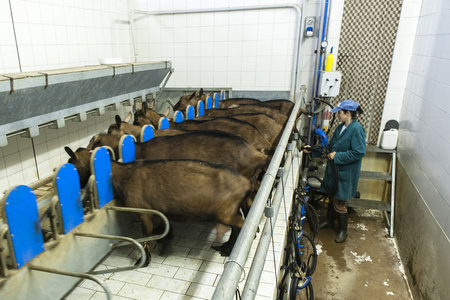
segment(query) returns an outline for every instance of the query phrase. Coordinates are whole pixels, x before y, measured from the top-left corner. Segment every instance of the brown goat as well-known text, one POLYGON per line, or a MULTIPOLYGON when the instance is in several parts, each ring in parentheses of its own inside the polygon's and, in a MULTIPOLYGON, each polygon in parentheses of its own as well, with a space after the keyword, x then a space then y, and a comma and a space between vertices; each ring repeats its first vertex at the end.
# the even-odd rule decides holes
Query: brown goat
MULTIPOLYGON (((268 156, 258 151, 252 146, 239 136, 220 131, 193 131, 181 135, 171 136, 156 137, 144 143, 137 143, 135 146, 135 158, 138 159, 197 159, 206 161, 215 164, 222 164, 234 169, 250 180, 252 187, 253 194, 256 194, 258 176, 268 162, 268 156)), ((118 158, 119 136, 109 135, 99 135, 94 138, 87 148, 92 150, 98 147, 105 146, 111 147, 118 158)), ((245 211, 248 211, 249 207, 244 207, 245 211)))
POLYGON ((133 114, 129 113, 123 122, 118 114, 117 116, 116 114, 115 119, 116 123, 113 124, 109 126, 108 130, 108 134, 112 134, 120 136, 125 135, 131 135, 135 137, 139 142, 140 140, 140 135, 142 127, 135 125, 130 124, 129 122, 131 119, 132 115, 133 114))
POLYGON ((256 99, 248 98, 229 98, 231 99, 226 99, 222 101, 219 101, 219 108, 229 108, 235 105, 258 105, 270 107, 277 110, 284 115, 289 116, 294 106, 294 102, 284 99, 277 99, 265 101, 261 101, 256 99))
POLYGON ((241 105, 234 107, 222 109, 213 109, 205 110, 205 116, 219 117, 223 117, 230 116, 237 114, 250 113, 261 113, 270 116, 277 121, 277 123, 284 127, 285 123, 287 122, 288 116, 283 114, 276 110, 272 108, 266 106, 258 105, 246 104, 248 105, 241 105))
MULTIPOLYGON (((271 143, 265 139, 261 132, 251 123, 236 119, 221 117, 207 120, 197 119, 184 121, 179 123, 169 122, 172 129, 191 130, 218 130, 227 132, 238 135, 242 137, 259 151, 267 154, 273 151, 271 143)), ((143 104, 142 109, 137 111, 135 114, 135 124, 142 126, 146 124, 151 124, 154 126, 158 126, 159 119, 164 116, 147 107, 147 105, 143 104)))
MULTIPOLYGON (((120 116, 116 115, 115 117, 116 123, 112 124, 108 129, 108 134, 119 136, 126 135, 130 135, 135 136, 136 140, 140 141, 140 135, 142 128, 141 126, 131 124, 126 121, 121 120, 120 116)), ((176 135, 188 133, 191 131, 171 129, 165 130, 154 130, 154 137, 176 135)), ((126 120, 129 120, 127 116, 126 120)))
POLYGON ((184 113, 188 105, 193 105, 191 106, 196 107, 198 101, 201 100, 205 101, 206 100, 208 96, 212 96, 212 92, 211 92, 207 94, 203 94, 203 90, 202 88, 197 91, 189 95, 185 95, 181 96, 178 102, 174 105, 173 109, 174 111, 178 110, 183 112, 184 113))
MULTIPOLYGON (((232 231, 229 241, 214 249, 221 251, 221 255, 229 255, 245 219, 240 212, 240 208, 244 202, 251 202, 250 195, 250 181, 232 169, 222 165, 216 165, 197 160, 162 160, 148 161, 140 160, 125 164, 111 161, 111 166, 113 182, 113 190, 116 198, 127 207, 151 209, 157 210, 164 214, 171 220, 179 222, 212 222, 218 225, 231 227, 232 231)), ((90 158, 91 154, 88 149, 79 149, 74 153, 70 148, 64 147, 70 157, 69 162, 77 168, 80 176, 80 182, 86 182, 90 174, 90 158)), ((150 235, 153 231, 155 221, 151 215, 143 214, 141 216, 145 235, 150 235)))
MULTIPOLYGON (((261 133, 264 138, 271 143, 273 149, 276 147, 281 136, 283 128, 272 116, 266 114, 260 113, 245 113, 231 114, 227 115, 225 112, 224 116, 235 119, 247 122, 255 126, 261 133)), ((209 119, 216 117, 220 117, 222 113, 221 110, 207 110, 212 113, 203 117, 199 117, 198 120, 209 119)))

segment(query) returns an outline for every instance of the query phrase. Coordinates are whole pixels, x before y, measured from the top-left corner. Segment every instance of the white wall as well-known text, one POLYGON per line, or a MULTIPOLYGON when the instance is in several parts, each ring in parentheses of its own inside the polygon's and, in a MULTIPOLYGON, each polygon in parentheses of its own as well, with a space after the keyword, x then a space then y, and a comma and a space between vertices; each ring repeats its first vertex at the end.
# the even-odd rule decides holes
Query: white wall
POLYGON ((403 0, 403 4, 399 24, 395 46, 391 66, 390 75, 388 83, 384 107, 380 128, 379 137, 379 143, 381 139, 381 135, 387 121, 392 120, 400 121, 400 114, 403 101, 410 63, 413 52, 414 43, 416 38, 416 34, 422 0, 403 0))
POLYGON ((0 195, 10 187, 22 184, 28 184, 53 174, 53 169, 68 161, 69 157, 64 150, 65 145, 74 150, 80 147, 86 147, 91 137, 98 133, 106 130, 114 121, 114 117, 117 113, 123 117, 131 110, 131 107, 123 107, 118 111, 106 111, 104 116, 94 116, 88 115, 87 120, 83 122, 67 121, 65 127, 60 129, 41 128, 40 133, 37 137, 31 138, 16 136, 8 138, 8 145, 4 147, 0 147, 0 195))
POLYGON ((128 21, 128 5, 127 0, 97 0, 93 1, 81 0, 52 1, 48 0, 5 0, 0 2, 0 25, 2 36, 0 44, 0 74, 53 69, 77 66, 98 64, 98 59, 106 57, 122 57, 126 61, 130 61, 131 57, 130 40, 128 21), (11 18, 11 11, 14 22, 14 27, 11 18), (16 48, 15 35, 18 47, 16 48))
MULTIPOLYGON (((99 58, 110 57, 122 57, 126 63, 131 61, 131 42, 128 20, 128 4, 126 0, 65 0, 37 0, 33 1, 13 0, 9 1, 3 0, 0 4, 0 74, 55 69, 87 65, 99 65, 99 58), (14 28, 17 40, 17 48, 14 36, 14 28), (14 20, 14 27, 11 17, 11 9, 14 20)), ((52 174, 52 170, 68 160, 68 156, 64 151, 64 146, 69 146, 73 149, 86 146, 91 136, 106 129, 113 122, 115 113, 124 117, 131 107, 123 107, 119 112, 107 111, 104 116, 89 116, 86 122, 67 121, 64 129, 40 129, 40 135, 33 139, 16 136, 8 138, 8 146, 0 148, 0 194, 12 186, 20 184, 28 184, 52 174)))
POLYGON ((448 129, 450 125, 450 106, 448 100, 450 93, 450 54, 449 50, 450 40, 450 2, 446 0, 423 0, 418 21, 418 25, 404 94, 404 98, 401 110, 399 143, 398 150, 400 160, 436 220, 449 238, 450 236, 450 155, 450 135, 448 129))
MULTIPOLYGON (((172 60, 175 71, 168 86, 217 87, 231 87, 235 90, 284 90, 289 91, 291 83, 291 74, 293 59, 296 15, 292 9, 274 9, 269 10, 173 15, 156 16, 136 15, 141 18, 135 22, 137 51, 139 61, 172 60)), ((135 9, 147 11, 192 9, 199 9, 288 3, 297 3, 297 1, 183 1, 135 0, 135 9)))

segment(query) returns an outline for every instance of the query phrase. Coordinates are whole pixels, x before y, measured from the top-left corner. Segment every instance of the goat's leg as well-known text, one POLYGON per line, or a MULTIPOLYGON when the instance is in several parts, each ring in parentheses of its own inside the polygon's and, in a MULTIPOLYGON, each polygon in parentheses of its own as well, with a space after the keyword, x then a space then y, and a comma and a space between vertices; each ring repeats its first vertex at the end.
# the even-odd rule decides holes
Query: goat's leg
POLYGON ((241 229, 242 228, 236 227, 232 227, 231 235, 230 236, 229 240, 220 246, 216 250, 220 251, 221 256, 229 256, 234 246, 241 229))
POLYGON ((229 256, 231 252, 239 234, 245 220, 241 214, 240 213, 236 213, 229 219, 228 220, 225 218, 223 223, 221 224, 225 224, 231 227, 232 231, 229 240, 221 245, 212 247, 212 249, 216 250, 220 252, 222 256, 229 256))
MULTIPOLYGON (((153 230, 153 225, 152 218, 148 215, 141 215, 142 224, 142 228, 144 236, 147 237, 151 235, 153 230)), ((151 244, 147 241, 148 242, 144 242, 144 248, 146 255, 146 260, 143 265, 143 267, 144 267, 148 266, 151 260, 150 245, 151 244)), ((136 264, 138 264, 141 259, 144 259, 141 257, 136 264)))

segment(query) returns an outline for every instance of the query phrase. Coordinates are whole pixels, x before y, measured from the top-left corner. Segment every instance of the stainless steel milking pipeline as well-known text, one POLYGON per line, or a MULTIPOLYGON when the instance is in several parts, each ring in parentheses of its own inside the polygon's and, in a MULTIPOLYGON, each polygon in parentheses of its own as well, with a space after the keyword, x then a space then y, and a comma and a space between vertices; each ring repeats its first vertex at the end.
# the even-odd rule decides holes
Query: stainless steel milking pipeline
MULTIPOLYGON (((269 248, 270 243, 273 238, 272 234, 277 218, 283 197, 284 197, 284 187, 290 174, 289 171, 296 166, 293 162, 294 159, 299 153, 293 140, 292 150, 287 153, 283 170, 284 171, 284 175, 278 184, 274 199, 272 203, 273 213, 273 217, 266 219, 265 223, 257 249, 243 290, 242 299, 254 299, 258 289, 262 273, 269 248)), ((297 174, 294 180, 295 184, 301 171, 297 171, 297 174)), ((286 208, 288 206, 287 201, 291 201, 291 199, 284 199, 286 208)), ((277 283, 277 278, 276 276, 275 283, 277 283)))
POLYGON ((306 91, 306 87, 302 85, 300 97, 296 99, 294 107, 283 132, 282 136, 273 156, 270 164, 264 176, 249 213, 238 237, 232 252, 228 260, 225 264, 224 271, 216 288, 212 299, 218 300, 221 299, 225 300, 232 299, 237 287, 240 278, 259 224, 262 215, 268 198, 272 189, 273 183, 277 175, 280 164, 283 159, 287 145, 296 121, 298 112, 300 108, 301 98, 305 97, 306 91))
POLYGON ((294 9, 297 15, 296 21, 294 50, 293 65, 291 77, 291 82, 290 97, 292 101, 295 101, 296 95, 296 88, 298 80, 298 73, 300 66, 300 51, 302 39, 303 37, 301 28, 303 28, 304 20, 304 15, 302 12, 305 6, 305 0, 302 0, 302 8, 296 4, 265 5, 238 7, 219 8, 201 9, 181 10, 163 11, 155 11, 133 10, 130 13, 130 27, 133 46, 133 50, 136 62, 138 54, 136 48, 136 39, 134 35, 134 19, 136 14, 151 15, 170 15, 181 14, 204 13, 222 12, 241 11, 268 9, 278 9, 289 8, 294 9))

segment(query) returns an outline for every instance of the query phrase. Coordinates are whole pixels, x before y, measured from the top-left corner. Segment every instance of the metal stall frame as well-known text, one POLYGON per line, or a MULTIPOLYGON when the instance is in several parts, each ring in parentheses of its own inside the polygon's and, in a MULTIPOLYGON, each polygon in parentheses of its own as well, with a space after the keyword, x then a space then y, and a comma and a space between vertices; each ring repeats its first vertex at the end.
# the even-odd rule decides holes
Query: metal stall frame
MULTIPOLYGON (((306 96, 306 87, 303 86, 301 90, 301 97, 296 100, 294 107, 283 132, 282 136, 273 156, 270 164, 262 180, 261 185, 256 195, 250 211, 248 215, 229 258, 225 265, 224 271, 216 288, 212 299, 216 300, 223 299, 232 299, 237 287, 254 238, 268 198, 279 169, 280 164, 282 161, 293 129, 295 125, 301 101, 306 96)), ((255 295, 258 286, 259 276, 251 276, 252 283, 246 282, 245 293, 249 299, 253 299, 255 295)), ((269 244, 264 240, 272 238, 269 235, 264 235, 260 238, 264 243, 269 244)), ((266 249, 260 249, 266 252, 264 256, 267 254, 268 247, 263 247, 266 249)))
POLYGON ((136 14, 151 15, 174 15, 181 14, 204 13, 224 12, 241 11, 246 11, 268 9, 294 9, 297 15, 296 21, 294 50, 293 65, 291 79, 290 100, 294 102, 300 92, 300 88, 297 88, 298 84, 298 75, 300 68, 300 51, 303 38, 302 29, 305 22, 305 18, 302 12, 305 6, 305 0, 302 0, 302 5, 292 4, 264 5, 253 6, 233 7, 216 8, 183 10, 161 11, 155 11, 133 10, 130 13, 130 26, 134 56, 136 61, 138 61, 138 56, 136 44, 136 38, 134 32, 134 22, 136 14))

